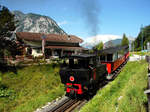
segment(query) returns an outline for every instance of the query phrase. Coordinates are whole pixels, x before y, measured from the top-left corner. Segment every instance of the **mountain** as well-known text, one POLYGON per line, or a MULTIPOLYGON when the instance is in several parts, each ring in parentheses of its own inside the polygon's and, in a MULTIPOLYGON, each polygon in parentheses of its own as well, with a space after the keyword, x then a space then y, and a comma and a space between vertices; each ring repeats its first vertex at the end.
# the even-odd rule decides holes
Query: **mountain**
MULTIPOLYGON (((118 37, 120 36, 112 35, 105 35, 107 36, 104 35, 96 37, 92 38, 92 37, 86 39, 84 43, 81 45, 86 48, 91 49, 101 41, 104 43, 104 47, 106 48, 107 47, 116 46, 121 44, 122 38, 118 37), (99 38, 100 37, 102 38, 99 38)), ((136 39, 132 37, 128 37, 129 42, 129 46, 131 46, 131 43, 136 39)))
POLYGON ((111 40, 107 42, 104 43, 105 48, 106 47, 109 47, 116 46, 121 44, 122 39, 114 39, 116 40, 111 40), (110 46, 110 44, 111 44, 111 45, 110 46))
POLYGON ((92 49, 95 45, 95 44, 88 42, 86 42, 80 45, 85 48, 92 49))
MULTIPOLYGON (((110 40, 104 43, 104 46, 107 47, 116 46, 120 44, 121 44, 122 39, 116 39, 114 40, 110 40)), ((91 41, 92 42, 86 42, 81 45, 84 47, 90 49, 97 45, 100 41, 99 42, 95 42, 95 43, 91 41)))
POLYGON ((122 37, 118 35, 106 34, 101 34, 94 36, 85 38, 84 41, 84 43, 82 45, 83 47, 88 48, 90 49, 96 45, 100 42, 106 43, 107 42, 110 40, 112 40, 121 39, 122 37))
POLYGON ((66 34, 57 24, 53 19, 47 16, 43 16, 38 14, 31 13, 25 14, 23 12, 19 11, 14 11, 12 13, 15 15, 15 19, 18 20, 16 31, 17 32, 30 32, 41 33, 45 33, 49 34, 50 33, 59 34, 63 35, 66 34))
MULTIPOLYGON (((114 39, 116 40, 111 40, 105 43, 104 44, 105 47, 114 46, 121 45, 121 43, 122 39, 114 39), (112 45, 109 45, 110 44, 112 45)), ((129 43, 129 48, 131 48, 131 43, 136 39, 132 37, 128 37, 129 43)))
MULTIPOLYGON (((117 45, 121 44, 122 39, 116 39, 114 40, 110 40, 104 43, 104 46, 108 48, 109 47, 113 46, 117 46, 117 45)), ((85 42, 87 43, 83 43, 82 46, 86 48, 90 49, 97 45, 99 42, 94 42, 96 43, 90 42, 85 42)))

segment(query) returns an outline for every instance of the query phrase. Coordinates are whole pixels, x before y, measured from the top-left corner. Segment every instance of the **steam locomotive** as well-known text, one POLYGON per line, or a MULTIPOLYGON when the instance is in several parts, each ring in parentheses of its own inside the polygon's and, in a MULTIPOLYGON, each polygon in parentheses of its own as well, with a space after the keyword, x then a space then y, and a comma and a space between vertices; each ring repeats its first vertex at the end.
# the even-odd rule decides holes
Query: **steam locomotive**
POLYGON ((122 46, 118 47, 113 47, 98 51, 93 52, 95 53, 89 54, 84 54, 72 55, 68 57, 63 57, 68 59, 66 64, 65 60, 61 67, 60 72, 60 74, 61 82, 65 85, 66 93, 67 96, 71 96, 84 95, 82 94, 87 93, 91 94, 97 87, 97 86, 105 80, 110 79, 108 80, 112 79, 113 75, 112 74, 124 63, 126 63, 129 57, 129 47, 127 46, 122 46))

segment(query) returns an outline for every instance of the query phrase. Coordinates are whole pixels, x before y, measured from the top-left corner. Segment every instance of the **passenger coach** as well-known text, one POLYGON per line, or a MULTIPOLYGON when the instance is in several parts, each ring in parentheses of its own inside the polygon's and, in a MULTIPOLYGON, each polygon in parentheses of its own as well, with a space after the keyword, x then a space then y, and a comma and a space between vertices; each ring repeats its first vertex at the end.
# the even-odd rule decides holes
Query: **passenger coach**
POLYGON ((127 46, 120 46, 116 47, 113 47, 102 50, 97 52, 98 57, 99 55, 100 61, 102 64, 106 64, 107 66, 107 70, 108 74, 107 79, 111 79, 112 77, 112 73, 117 70, 117 68, 127 61, 129 58, 129 47, 127 46))

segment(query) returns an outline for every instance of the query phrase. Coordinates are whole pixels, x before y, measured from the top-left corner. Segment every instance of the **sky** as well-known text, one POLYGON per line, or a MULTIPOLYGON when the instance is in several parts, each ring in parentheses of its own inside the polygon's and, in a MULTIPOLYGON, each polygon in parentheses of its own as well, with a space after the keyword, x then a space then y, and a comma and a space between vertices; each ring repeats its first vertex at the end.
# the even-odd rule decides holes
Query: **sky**
POLYGON ((98 40, 102 40, 108 36, 102 37, 102 35, 107 35, 112 36, 113 39, 116 35, 115 39, 119 37, 122 38, 123 33, 124 33, 129 37, 133 37, 133 38, 137 37, 138 34, 142 25, 145 26, 150 25, 150 0, 0 0, 0 4, 4 5, 5 6, 11 11, 17 10, 21 11, 26 14, 27 13, 34 13, 42 15, 48 16, 55 20, 62 29, 69 34, 72 34, 80 37, 85 40, 91 40, 88 38, 92 38, 94 37, 101 38, 98 40))

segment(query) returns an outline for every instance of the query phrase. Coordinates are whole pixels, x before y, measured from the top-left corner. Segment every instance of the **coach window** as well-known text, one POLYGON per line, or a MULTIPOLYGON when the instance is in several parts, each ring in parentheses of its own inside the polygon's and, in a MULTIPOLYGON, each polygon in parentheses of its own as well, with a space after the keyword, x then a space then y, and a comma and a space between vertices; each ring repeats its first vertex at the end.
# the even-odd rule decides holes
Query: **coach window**
POLYGON ((105 55, 101 55, 100 57, 100 61, 105 61, 105 55))
POLYGON ((100 57, 97 57, 96 60, 96 65, 99 64, 100 60, 100 57))
POLYGON ((96 66, 97 64, 97 59, 95 58, 93 58, 93 65, 96 66))
POLYGON ((112 61, 112 56, 114 55, 110 54, 107 54, 107 61, 112 61))
POLYGON ((89 65, 93 65, 93 59, 92 57, 89 61, 89 65))
POLYGON ((117 52, 113 54, 113 61, 117 60, 118 58, 118 53, 117 52))

